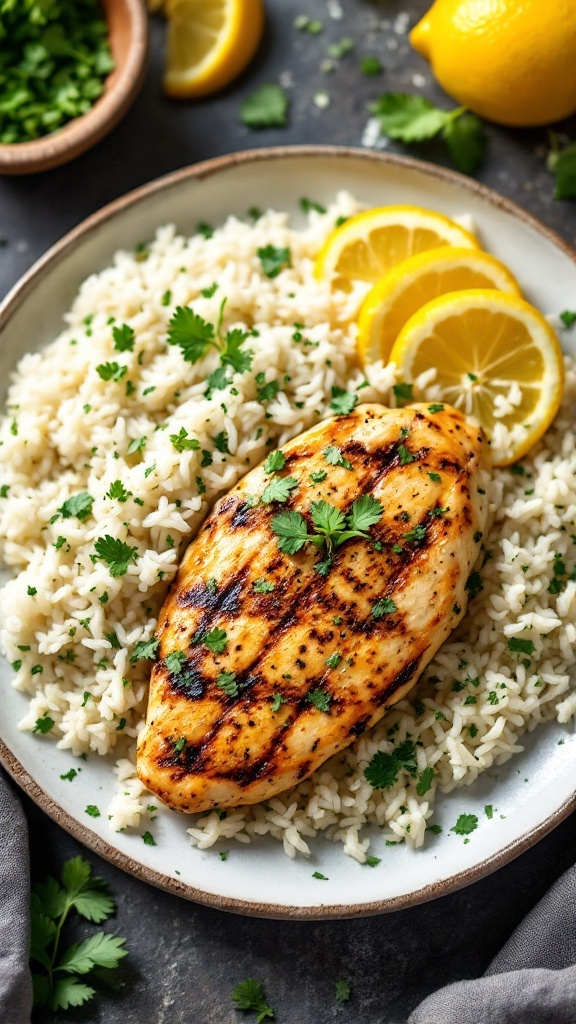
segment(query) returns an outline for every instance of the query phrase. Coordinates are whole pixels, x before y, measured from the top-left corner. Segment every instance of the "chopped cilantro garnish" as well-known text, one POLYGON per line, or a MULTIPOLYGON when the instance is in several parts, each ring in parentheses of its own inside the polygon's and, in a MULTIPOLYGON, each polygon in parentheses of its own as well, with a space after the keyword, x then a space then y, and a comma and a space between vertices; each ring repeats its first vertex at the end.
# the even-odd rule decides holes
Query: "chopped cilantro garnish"
POLYGON ((389 788, 395 783, 401 771, 406 771, 411 776, 415 778, 417 771, 415 744, 410 740, 406 740, 390 753, 378 751, 367 766, 364 772, 365 777, 371 786, 375 789, 389 788))
POLYGON ((277 450, 269 453, 264 464, 264 471, 268 476, 283 469, 286 462, 286 458, 282 451, 277 450))
POLYGON ((328 446, 323 452, 326 462, 330 465, 340 466, 349 470, 354 469, 351 463, 343 457, 341 449, 335 446, 328 446))
POLYGON ((228 435, 225 431, 221 431, 213 438, 214 444, 217 450, 222 453, 226 454, 230 454, 228 446, 228 435))
POLYGON ((85 813, 94 818, 97 818, 101 816, 101 813, 99 809, 96 805, 88 805, 85 809, 85 813))
POLYGON ((331 390, 332 400, 330 404, 330 408, 339 415, 346 415, 352 412, 358 402, 358 396, 347 391, 337 386, 333 386, 331 390))
POLYGON ((367 77, 374 77, 382 73, 383 69, 383 66, 379 58, 373 55, 368 55, 360 60, 360 71, 367 77))
POLYGON ((400 383, 393 386, 393 392, 398 406, 401 407, 407 402, 412 401, 413 397, 413 385, 409 383, 400 383))
POLYGON ((470 594, 470 599, 475 598, 484 588, 479 572, 473 572, 468 578, 465 588, 470 594))
POLYGON ((333 654, 326 659, 325 663, 328 668, 335 668, 341 663, 342 657, 338 652, 334 652, 333 654))
POLYGON ((166 667, 171 674, 179 674, 187 660, 184 652, 180 650, 169 653, 164 660, 166 667))
POLYGON ((267 593, 272 592, 275 588, 273 583, 262 578, 261 578, 253 582, 253 588, 256 593, 267 593))
POLYGON ((283 247, 278 248, 269 243, 268 245, 257 250, 257 256, 259 257, 264 275, 270 278, 275 278, 282 270, 291 265, 291 253, 289 248, 283 247))
POLYGON ((280 708, 282 704, 287 703, 286 699, 283 695, 279 693, 274 693, 272 701, 272 712, 277 712, 280 708))
POLYGON ((523 640, 519 638, 511 638, 507 640, 507 645, 510 652, 515 653, 522 653, 529 656, 533 654, 535 649, 534 643, 530 640, 523 640))
POLYGON ((216 680, 216 684, 228 697, 236 697, 238 694, 238 686, 236 682, 236 677, 234 672, 222 672, 220 672, 216 680))
POLYGON ((130 326, 124 323, 120 327, 116 326, 112 327, 112 332, 114 343, 114 349, 121 352, 128 351, 133 351, 135 339, 135 332, 130 326))
POLYGON ((32 731, 44 735, 51 731, 55 723, 46 711, 43 716, 37 719, 32 731))
POLYGON ((187 451, 194 451, 200 449, 200 444, 198 440, 194 438, 190 438, 186 429, 183 426, 178 433, 169 435, 169 439, 176 451, 180 452, 187 451))
POLYGON ((131 492, 126 489, 119 478, 111 483, 109 489, 106 493, 106 497, 107 497, 113 500, 117 500, 124 504, 131 495, 131 492))
POLYGON ((400 464, 405 465, 409 464, 416 460, 416 456, 402 443, 398 446, 398 452, 400 459, 400 464))
POLYGON ((223 630, 219 628, 215 628, 210 631, 198 633, 193 637, 191 641, 193 645, 203 645, 209 649, 212 653, 217 654, 223 653, 227 645, 228 641, 227 633, 223 630))
POLYGON ((114 361, 101 364, 96 367, 96 371, 103 381, 108 381, 112 380, 116 382, 120 381, 125 376, 128 371, 128 367, 124 365, 120 365, 114 361))
POLYGON ((393 599, 389 598, 385 598, 377 601, 372 608, 372 614, 375 619, 379 619, 387 615, 392 614, 397 611, 397 606, 393 599))
POLYGON ((272 380, 257 388, 257 400, 262 403, 268 402, 274 399, 281 389, 278 380, 272 380))
POLYGON ((152 835, 149 831, 145 831, 142 835, 143 842, 149 846, 155 846, 157 845, 152 835))
POLYGON ((332 700, 332 695, 321 689, 315 689, 308 693, 306 700, 310 703, 313 704, 316 709, 325 713, 329 713, 332 700))
POLYGON ((449 830, 459 835, 466 836, 473 832, 478 827, 478 817, 473 814, 461 814, 458 818, 456 824, 449 830))
POLYGON ((130 455, 143 450, 146 444, 147 440, 146 435, 141 437, 132 439, 128 446, 127 450, 127 454, 130 455))
POLYGON ((559 315, 560 320, 567 329, 576 323, 576 311, 564 310, 559 315))
POLYGON ((214 283, 210 286, 200 290, 203 297, 207 298, 211 298, 215 293, 219 287, 217 282, 212 282, 214 283))
POLYGON ((411 530, 403 534, 404 539, 409 542, 418 542, 424 540, 426 537, 426 526, 419 525, 411 530))
POLYGON ((327 475, 327 471, 317 471, 310 473, 310 480, 314 483, 321 483, 326 479, 327 475))
POLYGON ((185 361, 195 363, 204 356, 209 346, 215 343, 214 327, 197 314, 189 307, 178 306, 170 319, 167 340, 168 344, 179 346, 185 361))
POLYGON ((432 767, 426 767, 421 773, 416 786, 417 795, 421 797, 427 793, 431 786, 435 776, 434 771, 432 767))
POLYGON ((493 817, 493 805, 489 804, 491 805, 485 805, 484 810, 485 815, 488 819, 492 819, 493 817))
POLYGON ((58 510, 58 514, 64 519, 74 517, 78 518, 82 522, 90 516, 94 500, 92 496, 85 491, 69 497, 58 510))
POLYGON ((122 541, 107 534, 103 537, 96 540, 95 545, 95 550, 98 557, 108 564, 110 570, 110 574, 114 577, 118 577, 126 574, 129 564, 137 559, 138 551, 137 547, 131 547, 122 541))
POLYGON ((301 209, 305 214, 313 210, 321 214, 323 214, 327 212, 325 207, 317 202, 312 200, 304 197, 299 200, 299 204, 301 209))

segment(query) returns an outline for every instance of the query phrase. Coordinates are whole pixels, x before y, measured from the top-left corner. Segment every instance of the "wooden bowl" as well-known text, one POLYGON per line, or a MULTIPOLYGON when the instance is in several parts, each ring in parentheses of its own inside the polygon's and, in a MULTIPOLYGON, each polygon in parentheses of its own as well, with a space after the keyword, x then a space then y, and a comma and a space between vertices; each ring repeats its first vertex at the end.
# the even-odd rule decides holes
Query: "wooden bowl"
POLYGON ((102 0, 104 13, 109 29, 109 41, 115 68, 105 81, 103 94, 87 113, 74 119, 53 133, 29 142, 0 145, 0 174, 25 174, 48 170, 73 159, 94 145, 108 133, 128 111, 143 83, 146 69, 148 45, 148 16, 143 0, 102 0))

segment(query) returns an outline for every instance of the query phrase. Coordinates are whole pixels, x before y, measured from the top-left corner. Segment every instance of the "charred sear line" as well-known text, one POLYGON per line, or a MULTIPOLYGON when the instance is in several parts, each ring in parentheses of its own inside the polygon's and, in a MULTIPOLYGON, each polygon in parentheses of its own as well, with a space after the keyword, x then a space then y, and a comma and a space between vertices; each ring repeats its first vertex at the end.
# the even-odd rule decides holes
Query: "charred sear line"
POLYGON ((213 616, 217 612, 231 616, 238 614, 240 609, 240 599, 250 571, 248 565, 237 572, 230 574, 224 587, 218 589, 215 585, 211 586, 203 581, 197 583, 191 588, 178 594, 177 599, 179 606, 186 608, 194 607, 203 609, 203 613, 197 627, 197 631, 203 631, 209 624, 213 624, 213 616))
POLYGON ((207 687, 211 681, 210 677, 206 676, 198 666, 194 659, 189 659, 177 673, 169 673, 166 668, 167 680, 167 685, 172 693, 191 701, 197 700, 203 697, 207 687))
POLYGON ((372 700, 375 705, 380 706, 386 703, 391 696, 399 689, 410 681, 417 672, 424 652, 422 651, 418 657, 410 660, 388 684, 381 693, 377 694, 372 700))
POLYGON ((245 527, 248 523, 253 509, 247 502, 241 502, 236 507, 230 519, 229 525, 234 529, 245 527))

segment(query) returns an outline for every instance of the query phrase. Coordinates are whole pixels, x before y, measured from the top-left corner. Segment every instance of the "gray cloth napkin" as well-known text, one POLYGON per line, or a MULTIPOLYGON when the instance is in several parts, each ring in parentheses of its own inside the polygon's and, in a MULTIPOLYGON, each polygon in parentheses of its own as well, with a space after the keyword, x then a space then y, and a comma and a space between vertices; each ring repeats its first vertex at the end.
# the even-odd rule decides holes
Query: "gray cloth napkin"
POLYGON ((527 916, 492 962, 482 978, 452 984, 438 991, 421 1003, 410 1017, 408 1024, 576 1024, 576 866, 567 871, 527 916))
POLYGON ((30 885, 29 870, 28 837, 26 822, 21 806, 0 768, 0 1021, 4 1024, 29 1024, 32 1005, 32 991, 31 978, 28 966, 30 885))

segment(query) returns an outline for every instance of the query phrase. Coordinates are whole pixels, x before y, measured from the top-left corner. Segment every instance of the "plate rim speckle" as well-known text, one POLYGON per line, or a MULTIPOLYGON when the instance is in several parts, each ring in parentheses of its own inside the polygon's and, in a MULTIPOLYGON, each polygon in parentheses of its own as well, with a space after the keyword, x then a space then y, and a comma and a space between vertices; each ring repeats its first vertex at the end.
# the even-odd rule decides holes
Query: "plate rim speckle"
MULTIPOLYGON (((118 849, 61 807, 23 765, 9 745, 0 736, 0 762, 18 785, 58 824, 91 850, 131 875, 174 894, 217 909, 265 918, 317 920, 335 918, 352 918, 392 912, 422 903, 452 892, 484 877, 518 857, 561 823, 576 807, 576 792, 541 822, 507 843, 503 848, 473 865, 450 876, 407 893, 363 903, 296 906, 238 898, 206 891, 154 869, 118 849)), ((374 164, 415 172, 426 177, 437 179, 465 194, 471 194, 525 224, 556 248, 576 266, 576 252, 552 229, 513 202, 480 183, 449 169, 393 154, 349 147, 307 145, 264 148, 234 153, 180 169, 150 182, 115 200, 87 218, 55 244, 30 268, 10 291, 0 306, 0 336, 12 317, 27 299, 41 279, 71 253, 79 242, 83 241, 118 214, 159 192, 170 189, 190 180, 202 180, 238 166, 274 160, 284 161, 297 158, 365 160, 374 164)))

